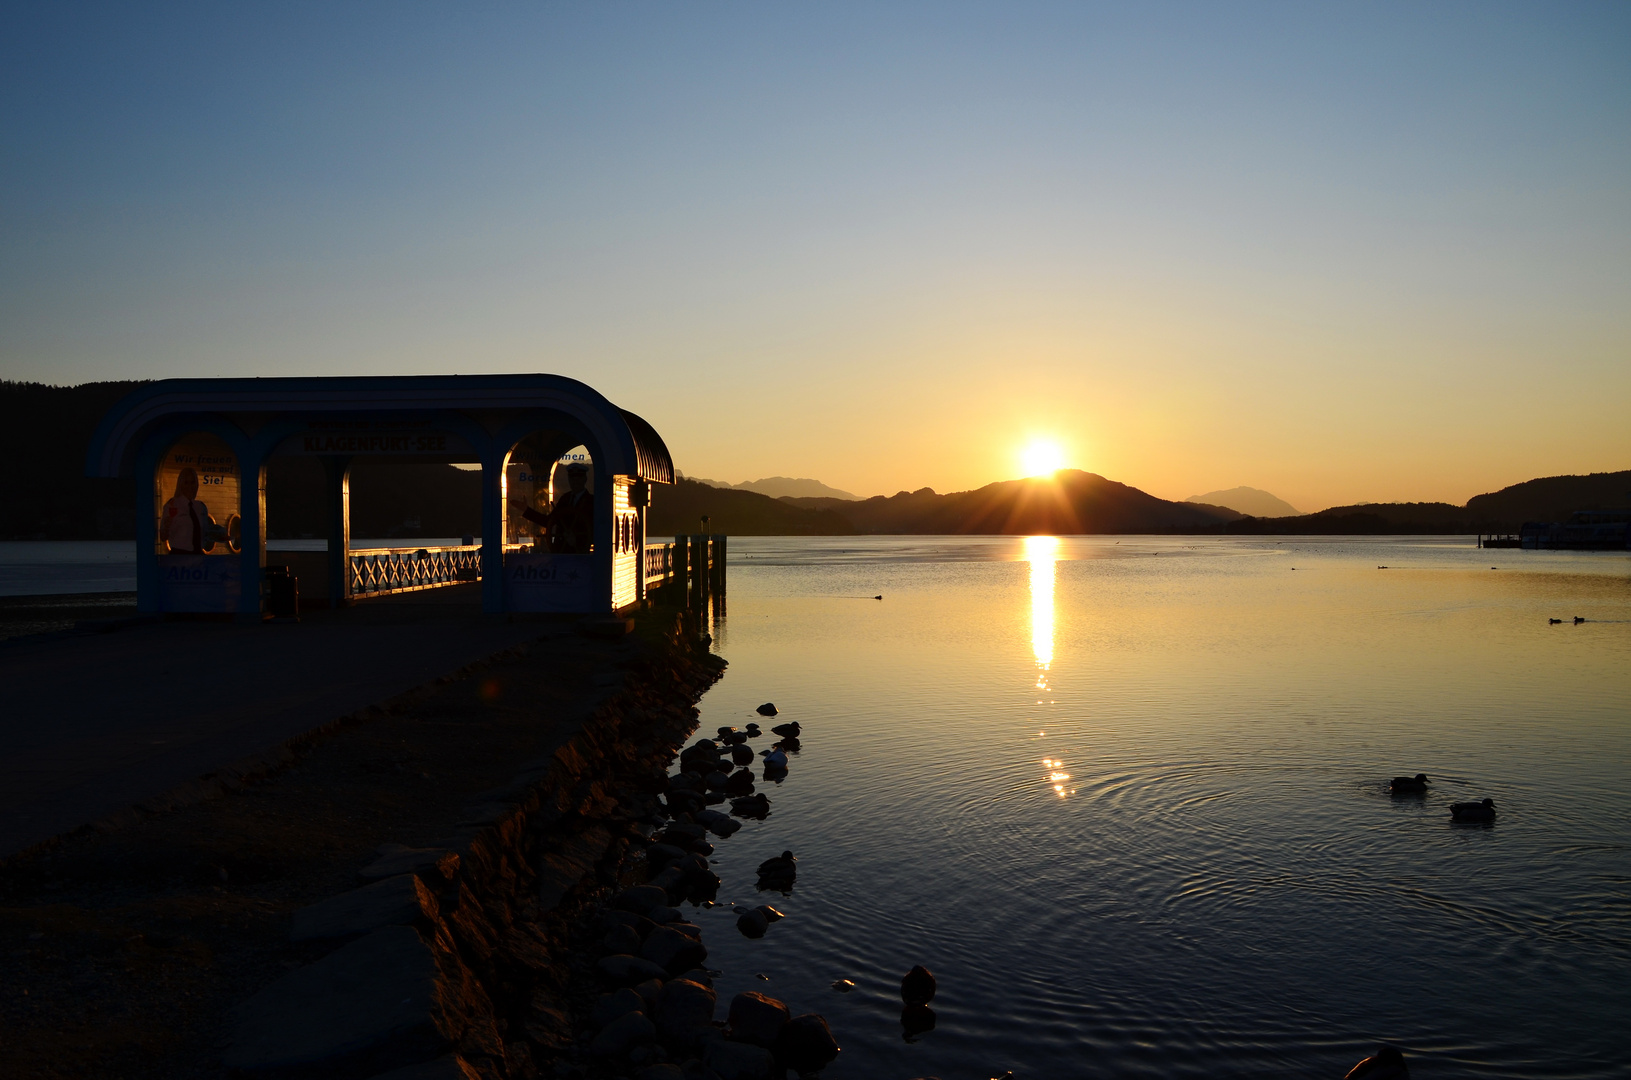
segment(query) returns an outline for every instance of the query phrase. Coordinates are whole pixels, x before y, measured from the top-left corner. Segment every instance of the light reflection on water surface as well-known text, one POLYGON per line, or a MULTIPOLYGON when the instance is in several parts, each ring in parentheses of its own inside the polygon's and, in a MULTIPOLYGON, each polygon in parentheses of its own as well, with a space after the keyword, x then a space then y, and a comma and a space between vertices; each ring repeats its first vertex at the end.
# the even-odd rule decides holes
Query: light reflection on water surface
POLYGON ((1340 1075, 1382 1038, 1402 1044, 1429 1076, 1611 1076, 1631 1057, 1631 819, 1624 790, 1631 760, 1631 562, 1626 557, 1478 551, 1460 542, 933 538, 733 539, 729 615, 715 635, 732 668, 702 702, 702 728, 743 723, 767 699, 805 727, 787 782, 767 787, 773 814, 720 845, 721 898, 754 902, 752 866, 788 846, 800 854, 800 875, 784 919, 762 941, 741 940, 722 913, 702 913, 723 1002, 741 989, 761 989, 829 1018, 846 1050, 827 1077, 1129 1076, 1340 1075), (938 1029, 910 1044, 900 1037, 898 978, 918 961, 939 975, 938 1029), (1502 811, 1492 828, 1448 826, 1447 802, 1491 795, 1502 811), (1386 777, 1423 770, 1434 780, 1426 796, 1390 797, 1386 777), (836 978, 855 979, 852 995, 828 990, 836 978))

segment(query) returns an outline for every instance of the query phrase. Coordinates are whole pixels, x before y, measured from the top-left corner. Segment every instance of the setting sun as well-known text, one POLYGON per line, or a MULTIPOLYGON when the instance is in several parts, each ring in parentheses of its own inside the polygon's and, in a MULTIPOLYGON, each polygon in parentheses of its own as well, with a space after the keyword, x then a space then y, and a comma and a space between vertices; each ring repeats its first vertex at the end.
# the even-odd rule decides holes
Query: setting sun
POLYGON ((1041 476, 1051 474, 1064 467, 1065 463, 1064 451, 1058 443, 1050 440, 1037 439, 1029 443, 1021 452, 1020 458, 1026 476, 1041 476))

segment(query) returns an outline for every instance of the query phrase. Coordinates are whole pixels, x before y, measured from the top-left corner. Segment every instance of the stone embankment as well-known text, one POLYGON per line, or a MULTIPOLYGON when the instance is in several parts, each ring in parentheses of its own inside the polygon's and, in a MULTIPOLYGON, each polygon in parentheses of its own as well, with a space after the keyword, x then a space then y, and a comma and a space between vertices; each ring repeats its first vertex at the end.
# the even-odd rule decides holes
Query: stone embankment
MULTIPOLYGON (((656 609, 625 639, 621 623, 601 642, 563 628, 547 628, 539 640, 334 725, 279 754, 273 767, 167 801, 41 847, 0 865, 0 981, 18 991, 0 1000, 0 1074, 48 1077, 100 1075, 334 1080, 464 1078, 510 1080, 608 1073, 606 1059, 590 1051, 602 976, 595 964, 605 900, 644 873, 668 766, 696 726, 696 702, 722 671, 693 615, 656 609)), ((669 927, 667 964, 685 955, 684 933, 669 927)))
MULTIPOLYGON (((632 845, 646 843, 668 761, 695 725, 694 700, 724 665, 706 651, 682 649, 689 636, 681 618, 672 634, 670 667, 650 669, 602 704, 570 740, 450 826, 474 832, 458 844, 417 847, 386 845, 358 874, 367 884, 294 912, 291 938, 335 942, 333 952, 272 982, 233 1010, 233 1029, 222 1062, 231 1070, 264 1077, 482 1078, 492 1080, 575 1074, 575 1040, 581 1021, 573 959, 574 926, 619 879, 632 845)), ((671 963, 686 952, 687 938, 680 938, 667 955, 671 963)))

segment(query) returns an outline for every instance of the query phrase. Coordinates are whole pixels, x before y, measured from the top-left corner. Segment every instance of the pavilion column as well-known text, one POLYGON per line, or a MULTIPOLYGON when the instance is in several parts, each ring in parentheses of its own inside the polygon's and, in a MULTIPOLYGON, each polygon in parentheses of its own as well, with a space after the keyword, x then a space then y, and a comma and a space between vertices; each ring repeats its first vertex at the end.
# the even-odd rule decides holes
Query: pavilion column
POLYGON ((597 446, 592 455, 595 483, 593 510, 593 562, 596 592, 593 604, 595 612, 609 612, 613 610, 612 601, 614 559, 614 497, 615 478, 601 463, 601 455, 597 446))
POLYGON ((350 569, 349 475, 353 458, 349 456, 324 456, 322 459, 325 471, 325 505, 327 516, 327 598, 330 609, 348 605, 352 596, 350 569))
POLYGON ((261 578, 265 562, 266 529, 265 494, 266 466, 264 456, 257 453, 251 458, 240 458, 240 592, 237 608, 237 621, 260 623, 262 616, 261 578))
POLYGON ((162 451, 159 439, 150 439, 140 448, 135 467, 135 514, 137 609, 143 613, 158 612, 161 608, 158 550, 157 502, 155 498, 156 474, 162 451))
POLYGON ((495 447, 484 453, 482 463, 482 540, 481 549, 482 607, 484 613, 502 613, 507 609, 504 578, 505 502, 505 467, 508 457, 508 447, 495 447))

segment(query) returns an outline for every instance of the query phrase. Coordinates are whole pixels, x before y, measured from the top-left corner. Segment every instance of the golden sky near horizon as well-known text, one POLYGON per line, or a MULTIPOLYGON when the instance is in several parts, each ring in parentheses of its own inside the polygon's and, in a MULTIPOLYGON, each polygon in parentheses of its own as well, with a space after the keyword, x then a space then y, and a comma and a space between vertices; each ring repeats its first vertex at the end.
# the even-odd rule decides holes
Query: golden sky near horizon
POLYGON ((462 13, 409 5, 388 19, 366 8, 112 11, 93 25, 46 7, 21 13, 0 47, 0 137, 8 149, 0 200, 0 377, 65 384, 116 378, 547 371, 579 377, 656 425, 685 473, 734 482, 774 475, 810 477, 863 496, 928 486, 949 492, 1017 476, 1032 438, 1057 440, 1068 464, 1174 499, 1248 484, 1309 510, 1359 501, 1455 501, 1534 477, 1631 467, 1631 7, 1616 5, 1143 6, 1043 4, 578 5, 462 13))

